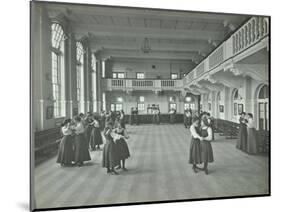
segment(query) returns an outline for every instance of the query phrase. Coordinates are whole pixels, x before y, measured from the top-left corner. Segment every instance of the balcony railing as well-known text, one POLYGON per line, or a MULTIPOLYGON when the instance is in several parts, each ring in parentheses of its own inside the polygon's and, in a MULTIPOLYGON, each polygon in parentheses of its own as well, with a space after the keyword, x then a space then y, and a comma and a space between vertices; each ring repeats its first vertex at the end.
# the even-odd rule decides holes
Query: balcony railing
POLYGON ((190 82, 199 77, 203 74, 212 70, 221 64, 225 61, 233 57, 249 48, 253 46, 263 39, 268 35, 269 31, 269 19, 266 17, 253 17, 248 21, 233 34, 230 38, 225 41, 220 45, 206 58, 200 63, 190 72, 186 75, 183 81, 186 84, 190 83, 190 82))
POLYGON ((176 80, 164 79, 163 80, 157 79, 103 79, 107 82, 105 84, 107 85, 106 89, 114 90, 119 89, 124 90, 128 89, 139 90, 154 90, 152 89, 159 90, 178 89, 182 89, 183 85, 183 81, 179 79, 180 80, 176 80))
POLYGON ((236 54, 242 51, 246 48, 256 43, 257 42, 266 35, 268 35, 269 31, 269 27, 268 18, 264 17, 253 17, 244 25, 232 36, 233 48, 233 54, 236 54))

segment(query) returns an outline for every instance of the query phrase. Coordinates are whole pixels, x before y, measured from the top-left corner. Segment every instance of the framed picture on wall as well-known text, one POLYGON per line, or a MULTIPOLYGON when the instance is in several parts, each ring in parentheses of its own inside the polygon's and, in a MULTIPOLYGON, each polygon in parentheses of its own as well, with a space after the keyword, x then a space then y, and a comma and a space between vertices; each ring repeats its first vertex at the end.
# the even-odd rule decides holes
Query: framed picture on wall
POLYGON ((52 119, 54 116, 54 106, 48 106, 46 110, 46 119, 52 119))
POLYGON ((238 104, 238 115, 240 115, 243 111, 243 104, 238 104))
POLYGON ((219 109, 220 113, 223 113, 224 111, 224 105, 219 105, 219 109))

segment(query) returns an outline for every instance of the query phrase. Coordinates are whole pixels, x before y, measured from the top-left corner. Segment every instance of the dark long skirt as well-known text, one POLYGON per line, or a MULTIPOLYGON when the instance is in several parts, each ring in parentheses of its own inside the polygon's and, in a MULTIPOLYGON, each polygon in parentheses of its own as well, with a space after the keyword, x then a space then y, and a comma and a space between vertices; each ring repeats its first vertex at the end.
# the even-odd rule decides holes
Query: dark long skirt
POLYGON ((94 127, 92 130, 92 131, 90 139, 90 144, 93 149, 96 145, 100 145, 103 144, 101 133, 99 128, 94 127))
POLYGON ((258 152, 257 143, 256 132, 255 128, 248 128, 248 129, 247 133, 248 131, 247 144, 247 152, 250 154, 257 154, 258 152))
POLYGON ((187 118, 188 127, 189 126, 193 125, 192 124, 192 117, 191 116, 187 118))
POLYGON ((122 160, 126 159, 130 157, 130 154, 128 146, 126 141, 122 138, 117 140, 116 141, 116 151, 117 157, 119 161, 122 160))
POLYGON ((184 125, 187 129, 188 123, 188 119, 184 113, 183 118, 184 121, 184 125))
POLYGON ((70 135, 65 135, 61 140, 59 148, 57 160, 56 162, 62 164, 69 165, 74 161, 74 157, 73 140, 74 140, 72 136, 70 135))
POLYGON ((119 162, 117 154, 116 145, 112 140, 108 141, 107 141, 103 149, 102 166, 103 167, 109 168, 113 168, 117 165, 119 165, 119 162))
POLYGON ((204 162, 213 162, 214 160, 213 151, 212 146, 210 141, 204 141, 204 140, 200 142, 201 152, 201 161, 204 162))
POLYGON ((105 127, 105 121, 106 123, 105 117, 102 117, 100 123, 100 131, 103 131, 105 127))
POLYGON ((200 164, 202 163, 201 158, 201 151, 200 140, 198 139, 196 139, 192 137, 191 144, 190 143, 189 159, 189 163, 192 164, 200 164))
POLYGON ((120 121, 121 127, 125 129, 126 125, 125 127, 125 118, 124 118, 120 119, 120 121))
POLYGON ((85 133, 87 145, 89 148, 91 135, 93 128, 94 127, 90 125, 86 127, 85 131, 86 135, 85 133))
POLYGON ((238 136, 237 144, 237 148, 243 150, 243 151, 247 151, 247 128, 246 126, 242 126, 240 125, 238 136))
POLYGON ((74 149, 75 156, 74 159, 75 163, 81 163, 85 161, 90 161, 91 159, 88 148, 86 140, 84 134, 80 134, 75 136, 74 149))

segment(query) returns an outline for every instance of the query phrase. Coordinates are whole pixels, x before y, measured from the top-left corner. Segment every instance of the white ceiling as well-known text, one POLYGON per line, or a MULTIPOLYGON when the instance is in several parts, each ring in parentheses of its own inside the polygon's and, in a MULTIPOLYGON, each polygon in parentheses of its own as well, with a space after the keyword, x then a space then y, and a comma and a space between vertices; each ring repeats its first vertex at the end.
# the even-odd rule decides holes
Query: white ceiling
POLYGON ((212 50, 238 27, 249 18, 249 16, 223 14, 160 10, 128 8, 109 7, 88 5, 54 4, 46 4, 50 17, 62 16, 66 17, 69 21, 77 39, 86 36, 89 38, 92 51, 97 53, 103 57, 121 58, 158 59, 181 60, 195 64, 199 62, 212 51, 212 50), (146 36, 149 40, 152 49, 151 53, 145 54, 140 51, 141 44, 146 36))

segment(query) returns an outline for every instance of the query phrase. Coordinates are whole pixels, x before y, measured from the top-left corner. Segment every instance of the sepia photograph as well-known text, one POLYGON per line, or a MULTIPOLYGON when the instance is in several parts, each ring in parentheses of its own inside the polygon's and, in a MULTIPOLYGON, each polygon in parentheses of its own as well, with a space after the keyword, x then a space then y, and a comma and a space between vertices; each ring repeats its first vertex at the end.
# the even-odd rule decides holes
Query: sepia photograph
POLYGON ((30 155, 30 210, 49 210, 159 203, 267 196, 271 196, 270 175, 270 87, 270 17, 262 14, 240 14, 133 7, 39 1, 30 1, 30 94, 31 98, 30 155))

